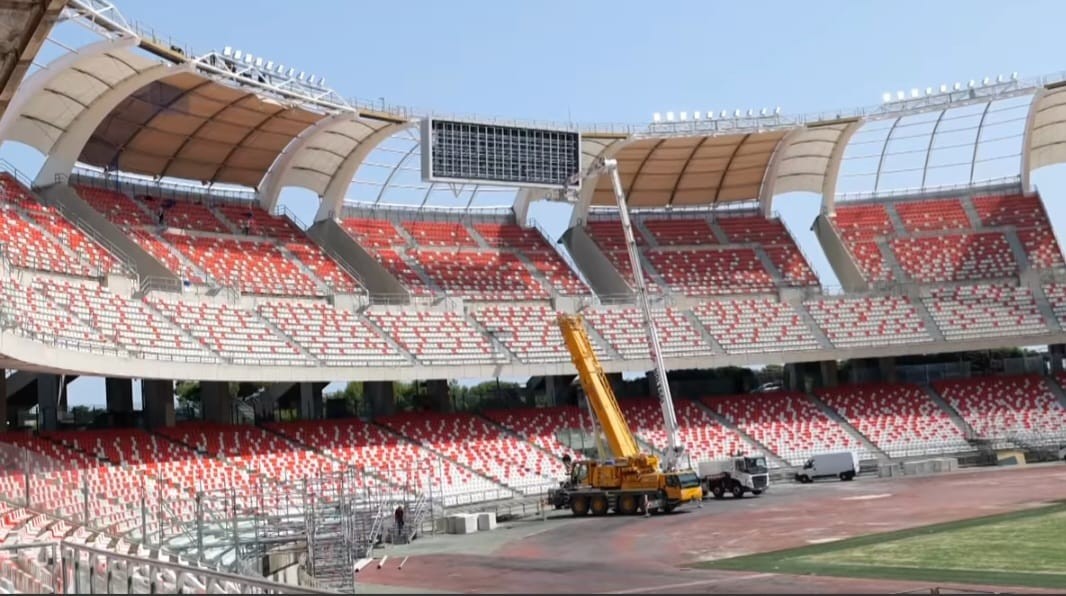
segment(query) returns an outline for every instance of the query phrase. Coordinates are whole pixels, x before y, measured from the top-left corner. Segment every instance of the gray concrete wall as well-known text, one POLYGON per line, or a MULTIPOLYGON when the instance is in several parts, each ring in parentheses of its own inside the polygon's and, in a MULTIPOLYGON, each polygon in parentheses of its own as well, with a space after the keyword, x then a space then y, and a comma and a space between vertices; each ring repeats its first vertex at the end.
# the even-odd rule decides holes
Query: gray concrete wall
POLYGON ((326 219, 316 223, 307 230, 308 235, 344 266, 354 273, 372 296, 395 297, 398 302, 406 302, 409 297, 407 290, 393 275, 362 247, 333 219, 326 219))
POLYGON ((563 234, 561 241, 567 249, 577 267, 583 275, 596 295, 603 297, 618 297, 631 295, 632 291, 623 277, 603 253, 583 227, 573 227, 563 234))
POLYGON ((844 246, 843 241, 831 225, 825 216, 820 214, 815 220, 813 227, 814 233, 823 249, 828 260, 842 287, 848 291, 859 291, 868 289, 868 285, 864 279, 858 267, 852 260, 844 246))
POLYGON ((39 191, 41 197, 61 211, 76 226, 132 267, 135 273, 142 278, 156 278, 175 288, 180 288, 181 281, 176 273, 172 272, 134 241, 120 228, 94 209, 71 188, 62 184, 54 184, 39 191))

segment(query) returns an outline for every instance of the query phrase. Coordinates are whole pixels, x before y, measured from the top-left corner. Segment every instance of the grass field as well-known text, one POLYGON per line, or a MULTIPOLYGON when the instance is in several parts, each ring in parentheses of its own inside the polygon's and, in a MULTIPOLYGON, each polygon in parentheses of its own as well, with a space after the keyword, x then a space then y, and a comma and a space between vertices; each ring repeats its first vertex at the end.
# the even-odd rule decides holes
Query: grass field
POLYGON ((756 571, 790 574, 835 576, 1047 588, 1066 588, 1066 503, 1041 508, 887 533, 873 534, 836 542, 702 563, 696 565, 705 568, 756 571))

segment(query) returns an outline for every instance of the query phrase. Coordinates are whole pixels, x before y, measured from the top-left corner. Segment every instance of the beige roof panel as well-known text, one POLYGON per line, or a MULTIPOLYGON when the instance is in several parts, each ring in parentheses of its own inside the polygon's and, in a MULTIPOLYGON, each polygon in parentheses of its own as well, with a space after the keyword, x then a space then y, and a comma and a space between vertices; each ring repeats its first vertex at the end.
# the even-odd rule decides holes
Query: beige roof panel
POLYGON ((253 93, 221 84, 193 73, 186 72, 172 75, 145 86, 128 97, 99 124, 78 160, 99 167, 116 167, 122 170, 145 175, 177 177, 211 183, 228 183, 256 187, 278 155, 294 137, 324 116, 320 114, 259 97, 253 93))
MULTIPOLYGON (((706 205, 722 202, 757 199, 766 169, 775 150, 787 131, 774 131, 736 135, 648 138, 627 143, 616 152, 620 175, 630 206, 649 207, 706 205)), ((613 205, 615 201, 609 178, 602 177, 598 180, 591 202, 597 206, 613 205)))

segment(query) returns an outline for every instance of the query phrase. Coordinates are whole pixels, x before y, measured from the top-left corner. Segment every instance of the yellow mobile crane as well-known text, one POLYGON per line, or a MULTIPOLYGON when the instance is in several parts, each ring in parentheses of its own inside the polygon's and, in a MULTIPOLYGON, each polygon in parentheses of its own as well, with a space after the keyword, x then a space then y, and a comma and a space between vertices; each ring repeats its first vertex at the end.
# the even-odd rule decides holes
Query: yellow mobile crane
POLYGON ((658 335, 652 316, 636 245, 615 160, 601 161, 596 170, 610 173, 618 205, 634 277, 634 283, 655 365, 655 377, 668 443, 663 462, 657 456, 642 451, 623 415, 612 389, 594 352, 582 319, 579 315, 559 315, 558 322, 587 399, 604 434, 613 459, 572 462, 569 480, 549 496, 557 507, 568 502, 574 515, 602 515, 612 510, 624 514, 655 510, 669 512, 685 502, 702 500, 703 492, 698 475, 690 469, 678 469, 684 452, 662 357, 658 335))

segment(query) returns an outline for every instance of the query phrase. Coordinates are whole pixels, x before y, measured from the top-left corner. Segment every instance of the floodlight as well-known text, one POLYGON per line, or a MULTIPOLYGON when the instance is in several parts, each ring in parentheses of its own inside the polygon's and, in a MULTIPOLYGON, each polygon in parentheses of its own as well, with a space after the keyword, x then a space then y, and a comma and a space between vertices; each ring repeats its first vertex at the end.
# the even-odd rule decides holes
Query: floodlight
POLYGON ((976 87, 976 83, 974 80, 970 80, 969 83, 969 88, 973 88, 976 87))
POLYGON ((962 87, 961 83, 957 82, 955 82, 953 87, 955 91, 958 91, 962 89, 962 87))
POLYGON ((724 119, 728 117, 728 113, 726 110, 722 110, 720 114, 720 118, 724 119))
POLYGON ((911 91, 911 98, 917 98, 921 95, 920 94, 919 90, 916 88, 912 88, 911 91))
POLYGON ((754 113, 752 109, 748 109, 747 112, 747 117, 751 118, 752 117, 754 116, 754 113))
POLYGON ((688 115, 686 111, 681 111, 679 114, 679 120, 682 121, 686 121, 688 117, 688 115))
POLYGON ((982 82, 983 86, 987 86, 991 84, 992 79, 989 77, 985 77, 982 82))
POLYGON ((274 65, 273 61, 267 61, 265 68, 265 70, 266 70, 270 71, 274 69, 274 65))
POLYGON ((233 52, 233 48, 229 46, 225 46, 223 51, 223 55, 227 57, 231 56, 233 52))
POLYGON ((653 113, 652 120, 653 118, 653 122, 657 123, 661 122, 662 117, 661 113, 657 112, 653 113))
POLYGON ((884 92, 882 96, 883 103, 888 103, 892 101, 892 93, 890 92, 884 92))
POLYGON ((1005 76, 1001 74, 999 75, 997 75, 997 83, 1001 83, 1005 82, 1005 76))
POLYGON ((285 72, 286 67, 282 64, 278 64, 276 70, 277 73, 283 75, 285 72))
POLYGON ((695 121, 701 120, 701 112, 699 111, 694 111, 693 114, 693 120, 697 120, 695 121))
POLYGON ((948 85, 944 84, 941 84, 939 88, 940 93, 946 93, 950 90, 949 89, 948 85))
POLYGON ((671 110, 666 113, 666 119, 669 123, 674 121, 674 114, 671 110))
POLYGON ((316 80, 316 76, 312 74, 312 75, 309 76, 308 81, 307 79, 308 84, 314 85, 316 80))
POLYGON ((760 115, 764 117, 768 115, 769 114, 769 110, 767 108, 763 108, 760 112, 760 115))
POLYGON ((241 50, 236 50, 233 55, 233 57, 237 60, 241 60, 243 56, 243 54, 241 50))
POLYGON ((255 64, 257 68, 261 68, 263 66, 264 62, 262 58, 256 58, 255 63, 255 64))
POLYGON ((306 77, 306 73, 303 71, 301 71, 298 76, 298 80, 301 82, 305 81, 306 77))
POLYGON ((294 77, 295 69, 292 67, 291 66, 288 70, 287 74, 286 76, 290 78, 294 77))
POLYGON ((934 94, 934 89, 931 87, 927 87, 925 90, 925 94, 926 96, 930 96, 934 94))
POLYGON ((1011 77, 1012 80, 1018 80, 1018 72, 1012 72, 1011 77))
POLYGON ((906 96, 904 91, 900 90, 901 91, 897 91, 897 99, 901 101, 905 99, 906 96))
POLYGON ((742 115, 742 111, 739 109, 735 109, 734 112, 734 117, 736 118, 740 118, 742 115))
POLYGON ((781 108, 782 107, 779 106, 775 107, 774 114, 776 115, 780 115, 781 113, 781 108))
POLYGON ((325 87, 326 81, 324 77, 320 77, 318 84, 319 86, 324 87, 325 87))
POLYGON ((253 61, 253 55, 251 54, 246 54, 245 56, 245 60, 244 60, 246 64, 251 64, 253 61))

